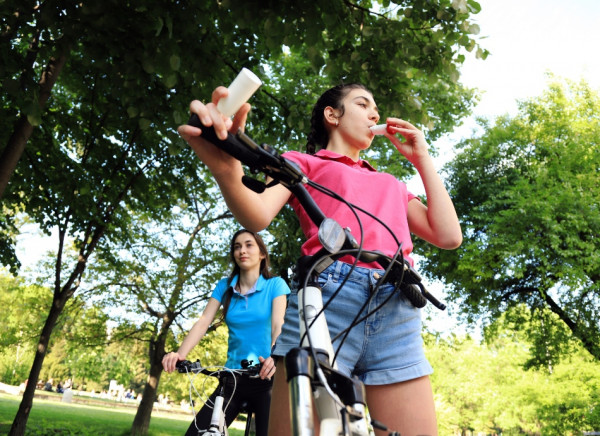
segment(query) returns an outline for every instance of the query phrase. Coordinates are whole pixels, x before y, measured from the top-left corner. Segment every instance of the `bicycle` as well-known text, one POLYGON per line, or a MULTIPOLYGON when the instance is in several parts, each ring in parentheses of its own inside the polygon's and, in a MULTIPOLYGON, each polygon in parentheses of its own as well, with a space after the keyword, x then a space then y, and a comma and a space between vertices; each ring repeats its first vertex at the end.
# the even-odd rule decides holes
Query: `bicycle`
MULTIPOLYGON (((202 129, 202 137, 246 165, 252 174, 263 173, 273 179, 268 185, 245 174, 242 179, 245 186, 259 193, 279 182, 294 194, 318 229, 319 240, 323 248, 316 254, 300 262, 297 272, 303 280, 303 287, 298 291, 301 341, 301 346, 293 349, 285 356, 285 366, 290 393, 292 433, 296 436, 310 436, 314 435, 313 398, 319 414, 321 435, 328 436, 346 435, 361 436, 369 435, 364 385, 356 378, 348 377, 337 370, 332 342, 327 326, 321 292, 313 276, 342 256, 351 255, 356 259, 368 263, 377 262, 385 270, 373 293, 385 282, 393 283, 409 300, 416 308, 422 308, 429 302, 439 309, 444 310, 446 306, 429 293, 422 283, 420 276, 407 260, 402 257, 401 244, 392 258, 380 252, 364 250, 347 228, 343 228, 335 221, 326 217, 312 198, 305 185, 343 201, 337 194, 311 181, 302 173, 297 165, 281 156, 275 149, 266 144, 257 145, 250 137, 240 130, 234 135, 229 132, 225 140, 220 140, 212 127, 204 127, 194 113, 187 123, 202 129)), ((397 432, 391 431, 383 424, 370 420, 371 426, 390 432, 389 436, 399 436, 397 432)), ((368 212, 344 202, 377 220, 387 229, 386 225, 368 212)), ((343 281, 334 295, 345 285, 343 281)), ((353 322, 363 321, 358 316, 353 322)))
MULTIPOLYGON (((237 381, 236 377, 243 376, 251 378, 258 378, 261 366, 260 364, 252 365, 252 361, 245 360, 241 361, 242 369, 232 369, 221 367, 220 369, 214 368, 203 367, 199 361, 192 362, 185 360, 176 362, 176 368, 180 373, 195 374, 199 373, 217 378, 219 382, 217 389, 217 394, 214 401, 210 423, 208 429, 199 429, 196 420, 196 414, 192 408, 192 412, 194 416, 194 423, 198 430, 198 434, 202 436, 228 436, 228 429, 225 420, 225 413, 231 400, 225 403, 225 382, 228 377, 232 378, 234 382, 233 392, 235 392, 235 388, 237 381)), ((249 436, 252 422, 252 412, 247 410, 243 405, 240 413, 247 413, 247 418, 244 436, 249 436)), ((193 406, 192 390, 194 381, 190 378, 190 402, 193 406)))

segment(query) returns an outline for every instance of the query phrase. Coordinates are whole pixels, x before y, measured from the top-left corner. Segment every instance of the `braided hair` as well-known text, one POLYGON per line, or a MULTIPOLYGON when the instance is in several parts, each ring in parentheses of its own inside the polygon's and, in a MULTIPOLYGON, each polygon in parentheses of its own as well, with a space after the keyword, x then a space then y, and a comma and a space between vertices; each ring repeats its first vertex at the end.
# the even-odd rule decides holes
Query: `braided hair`
POLYGON ((340 118, 344 113, 344 107, 342 102, 349 92, 355 89, 361 89, 370 92, 364 85, 357 83, 351 83, 349 84, 341 84, 327 90, 318 100, 313 109, 311 119, 311 130, 308 136, 306 149, 307 153, 312 155, 322 148, 326 148, 329 141, 329 132, 324 121, 324 111, 326 107, 330 106, 335 109, 340 111, 340 118))

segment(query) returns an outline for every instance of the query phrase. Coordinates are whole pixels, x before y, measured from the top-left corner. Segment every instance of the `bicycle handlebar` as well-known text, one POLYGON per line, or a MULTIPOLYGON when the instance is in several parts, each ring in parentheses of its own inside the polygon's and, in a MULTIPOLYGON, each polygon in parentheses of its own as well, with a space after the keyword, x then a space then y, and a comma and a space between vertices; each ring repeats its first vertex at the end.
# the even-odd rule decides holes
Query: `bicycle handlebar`
MULTIPOLYGON (((309 182, 307 176, 303 174, 298 165, 281 156, 275 149, 266 144, 257 145, 250 137, 240 130, 234 135, 228 132, 227 138, 223 141, 217 137, 213 127, 205 127, 201 122, 196 114, 192 114, 187 124, 202 129, 201 136, 245 165, 255 174, 261 172, 272 178, 276 183, 280 183, 290 190, 302 205, 311 219, 318 228, 327 219, 304 185, 309 182)), ((395 261, 395 267, 400 266, 400 268, 394 268, 397 272, 396 280, 401 280, 403 285, 402 291, 416 307, 421 308, 426 305, 427 300, 440 310, 444 310, 446 306, 429 293, 422 283, 420 276, 405 258, 402 265, 395 261)), ((363 261, 379 263, 384 269, 392 262, 389 257, 382 253, 369 260, 369 255, 358 257, 363 261)), ((269 186, 253 179, 251 184, 244 175, 243 183, 249 188, 257 192, 261 192, 269 186)), ((343 248, 357 249, 358 245, 349 232, 345 232, 346 241, 343 248)))
POLYGON ((176 368, 179 373, 199 373, 210 376, 219 377, 229 374, 245 375, 251 378, 255 378, 258 377, 262 364, 260 363, 252 365, 252 361, 242 360, 242 369, 230 369, 226 368, 216 369, 211 369, 207 367, 203 367, 199 360, 193 362, 186 360, 176 362, 176 368))

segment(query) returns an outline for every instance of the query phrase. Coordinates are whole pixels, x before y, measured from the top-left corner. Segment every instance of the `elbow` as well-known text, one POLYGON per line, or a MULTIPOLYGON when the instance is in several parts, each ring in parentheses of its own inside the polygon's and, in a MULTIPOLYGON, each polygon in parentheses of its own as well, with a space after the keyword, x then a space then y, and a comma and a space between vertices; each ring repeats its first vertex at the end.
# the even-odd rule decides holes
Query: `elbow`
POLYGON ((245 229, 252 232, 257 233, 267 228, 271 221, 260 220, 262 219, 246 219, 243 217, 238 217, 234 215, 239 224, 245 229))
POLYGON ((458 231, 454 232, 450 234, 446 235, 446 237, 439 241, 439 248, 450 250, 458 248, 462 244, 463 238, 462 233, 459 228, 458 231))
POLYGON ((458 248, 462 243, 462 239, 463 241, 462 235, 458 235, 458 237, 446 241, 446 244, 444 248, 450 250, 458 248))

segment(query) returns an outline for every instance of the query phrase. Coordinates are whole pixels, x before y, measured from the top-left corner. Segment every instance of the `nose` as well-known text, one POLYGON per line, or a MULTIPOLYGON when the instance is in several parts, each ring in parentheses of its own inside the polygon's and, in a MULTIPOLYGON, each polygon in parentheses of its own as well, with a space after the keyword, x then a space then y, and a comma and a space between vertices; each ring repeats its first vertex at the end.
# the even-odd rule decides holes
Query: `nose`
POLYGON ((379 113, 376 111, 374 109, 370 115, 370 119, 374 120, 376 124, 379 121, 380 117, 379 113))

